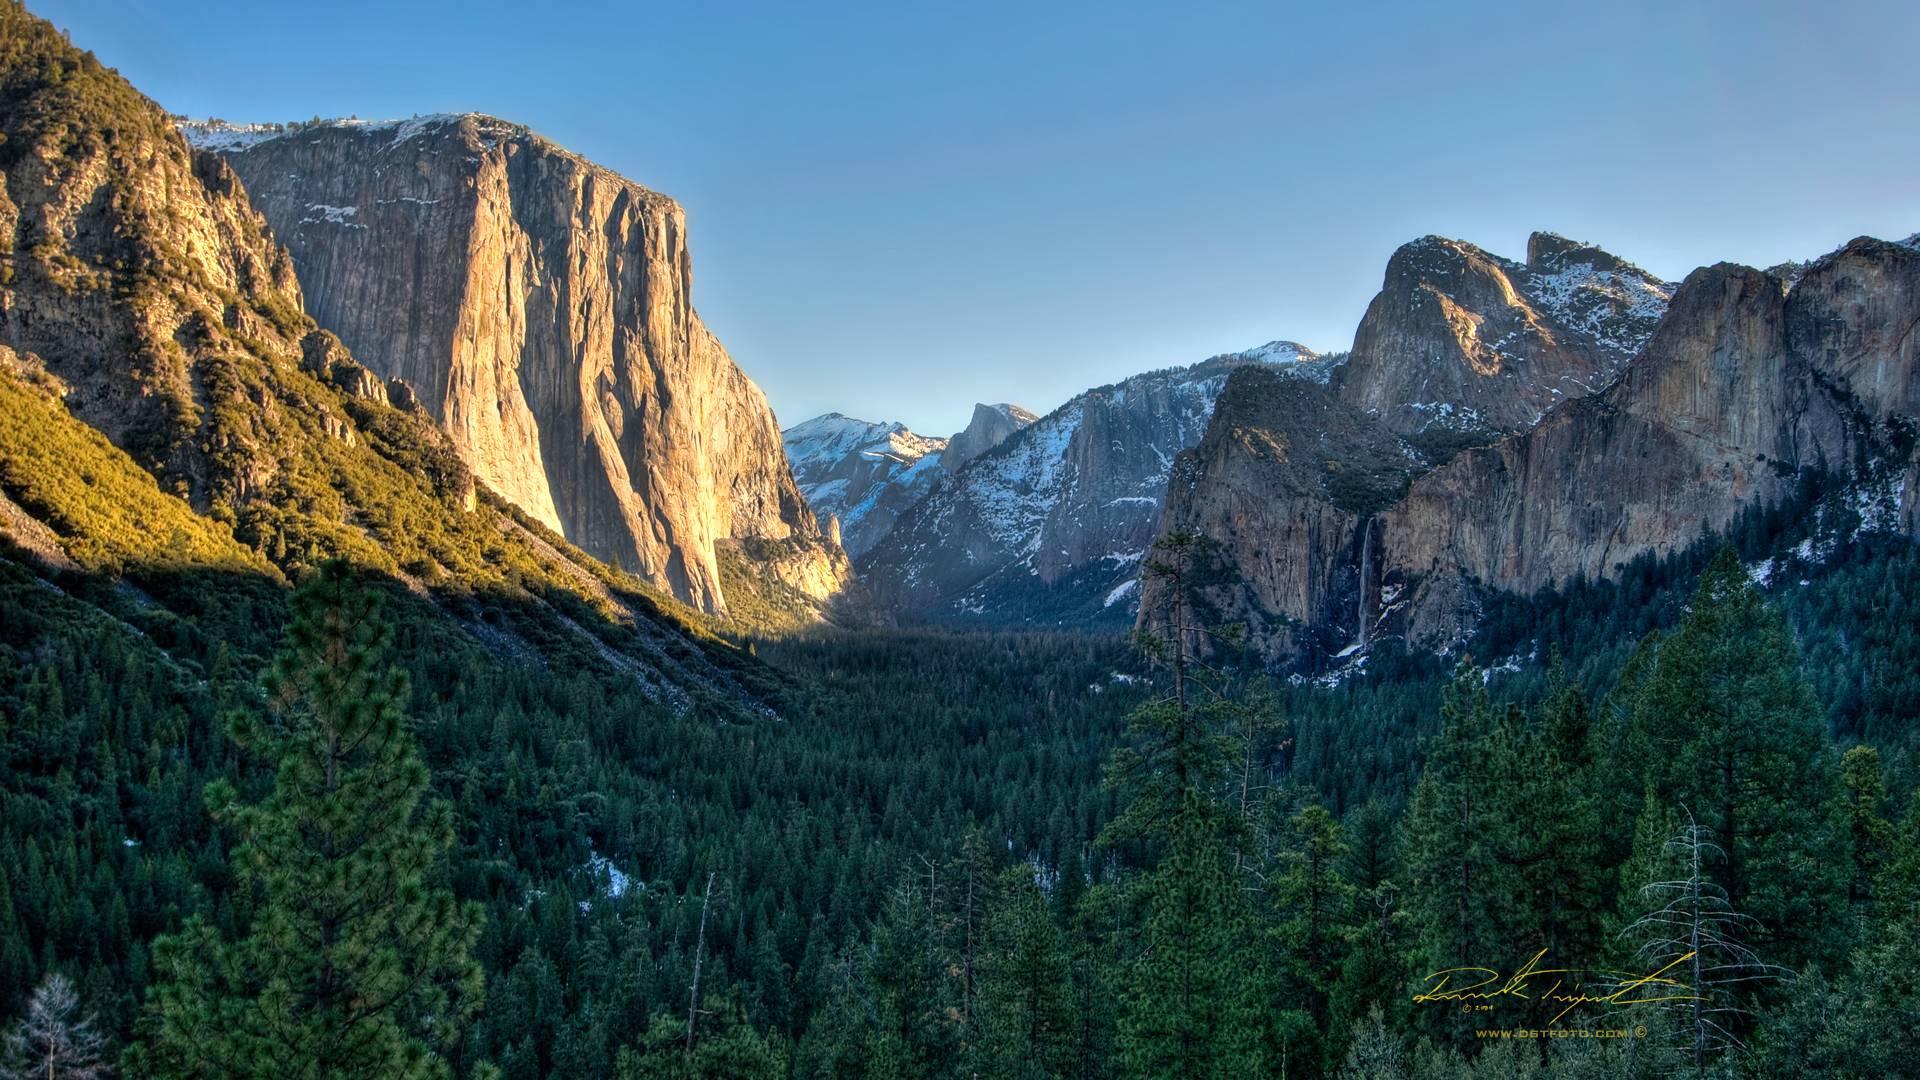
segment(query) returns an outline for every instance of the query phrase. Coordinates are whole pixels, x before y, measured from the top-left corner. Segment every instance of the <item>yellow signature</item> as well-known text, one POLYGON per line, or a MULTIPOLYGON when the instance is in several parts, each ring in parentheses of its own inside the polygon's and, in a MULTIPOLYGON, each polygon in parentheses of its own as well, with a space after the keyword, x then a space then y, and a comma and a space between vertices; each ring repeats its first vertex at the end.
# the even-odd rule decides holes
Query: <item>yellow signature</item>
POLYGON ((1691 987, 1665 974, 1692 959, 1696 953, 1689 952, 1648 975, 1608 971, 1590 973, 1576 968, 1556 969, 1541 966, 1548 951, 1544 947, 1508 977, 1493 969, 1463 966, 1439 970, 1425 977, 1430 988, 1412 996, 1415 1003, 1454 1002, 1459 1003, 1490 1002, 1511 999, 1564 1006, 1548 1022, 1556 1022, 1582 1004, 1619 1006, 1660 1002, 1703 1000, 1691 987), (1604 994, 1587 993, 1581 977, 1590 974, 1604 978, 1614 989, 1604 994), (1551 978, 1551 984, 1543 991, 1538 987, 1551 978), (1455 985, 1470 979, 1479 980, 1455 985))

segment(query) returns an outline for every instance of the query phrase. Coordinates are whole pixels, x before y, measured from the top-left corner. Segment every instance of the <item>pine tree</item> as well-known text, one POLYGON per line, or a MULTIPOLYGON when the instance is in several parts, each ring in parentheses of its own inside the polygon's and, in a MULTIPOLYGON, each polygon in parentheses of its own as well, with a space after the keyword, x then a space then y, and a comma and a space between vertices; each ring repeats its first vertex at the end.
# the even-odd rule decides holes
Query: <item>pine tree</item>
POLYGON ((1219 822, 1219 807, 1204 804, 1197 793, 1169 825, 1165 854, 1156 868, 1137 883, 1147 913, 1123 998, 1118 1049, 1124 1075, 1145 1080, 1207 1080, 1268 1075, 1261 1058, 1265 1012, 1259 983, 1251 915, 1219 822))
POLYGON ((295 594, 288 643, 264 679, 272 716, 235 715, 230 726, 235 740, 274 767, 274 787, 264 800, 249 804, 224 780, 209 786, 208 802, 219 821, 241 838, 232 859, 244 896, 254 905, 243 937, 229 941, 201 918, 155 948, 163 983, 151 993, 152 1060, 141 1065, 161 1075, 294 1078, 353 1075, 416 1077, 446 1075, 459 1027, 478 1005, 483 977, 468 953, 481 921, 476 905, 462 905, 432 879, 452 842, 450 811, 445 803, 425 801, 429 774, 415 754, 402 708, 408 694, 405 674, 381 665, 391 631, 378 615, 378 598, 343 564, 333 562, 314 574, 295 594))
POLYGON ((1327 997, 1340 971, 1356 890, 1340 876, 1340 868, 1348 853, 1340 825, 1325 808, 1316 803, 1302 808, 1289 820, 1288 841, 1280 854, 1279 869, 1271 889, 1279 919, 1275 930, 1283 961, 1290 970, 1289 984, 1304 992, 1294 1004, 1308 1009, 1318 1021, 1325 1021, 1327 997))
POLYGON ((1029 866, 1017 866, 1005 872, 997 886, 995 902, 984 923, 974 1048, 981 1075, 1019 1080, 1039 1080, 1067 1075, 1073 1050, 1072 985, 1064 940, 1029 866))
POLYGON ((1646 692, 1638 696, 1633 723, 1646 756, 1636 764, 1668 804, 1689 806, 1712 831, 1722 852, 1708 869, 1734 906, 1759 921, 1757 939, 1781 962, 1792 965, 1835 955, 1846 946, 1845 902, 1851 857, 1838 776, 1824 738, 1824 720, 1786 624, 1768 605, 1731 549, 1723 549, 1704 572, 1678 629, 1661 640, 1646 692))
POLYGON ((1501 873, 1498 879, 1510 894, 1495 897, 1498 925, 1511 942, 1546 949, 1556 962, 1580 966, 1595 960, 1601 948, 1601 847, 1596 839, 1606 831, 1590 775, 1582 765, 1586 756, 1586 706, 1559 666, 1549 673, 1551 688, 1540 724, 1528 724, 1519 708, 1504 711, 1482 751, 1492 783, 1486 794, 1488 832, 1501 873))
POLYGON ((1144 922, 1132 936, 1131 966, 1117 1028, 1117 1054, 1125 1076, 1143 1078, 1209 1078, 1264 1075, 1265 1012, 1256 957, 1260 940, 1242 878, 1247 830, 1227 777, 1236 758, 1232 732, 1243 705, 1213 686, 1194 682, 1191 644, 1206 631, 1188 622, 1186 576, 1201 541, 1188 534, 1174 534, 1159 541, 1145 572, 1167 583, 1169 633, 1165 640, 1142 636, 1148 655, 1164 662, 1172 677, 1169 694, 1136 707, 1128 721, 1129 744, 1116 751, 1108 767, 1108 783, 1126 801, 1101 837, 1105 844, 1134 842, 1158 857, 1151 870, 1130 882, 1128 899, 1144 912, 1144 922))
POLYGON ((890 891, 875 927, 866 981, 872 987, 877 1026, 868 1070, 875 1077, 942 1077, 954 1072, 959 1044, 957 1015, 948 973, 949 963, 939 946, 928 896, 917 888, 902 886, 890 891))
POLYGON ((613 1074, 617 1080, 778 1080, 788 1075, 789 1058, 787 1045, 782 1038, 755 1030, 746 1021, 737 1002, 727 999, 714 1008, 698 1040, 688 1043, 686 1016, 663 1013, 656 1015, 637 1046, 619 1050, 613 1074))
POLYGON ((31 995, 26 1015, 9 1032, 0 1051, 0 1080, 99 1080, 112 1074, 105 1053, 105 1040, 96 1030, 92 1018, 79 1015, 79 998, 71 982, 62 974, 50 974, 31 995))
POLYGON ((1884 817, 1885 787, 1878 750, 1869 746, 1854 746, 1847 751, 1842 761, 1842 778, 1847 797, 1849 830, 1854 869, 1849 884, 1849 899, 1857 913, 1870 916, 1875 906, 1877 881, 1891 859, 1894 845, 1894 826, 1884 817))
POLYGON ((1830 979, 1817 972, 1796 981, 1785 1004, 1767 1014, 1755 1033, 1753 1075, 1816 1077, 1894 1077, 1911 1075, 1920 1053, 1920 947, 1920 927, 1909 921, 1894 921, 1855 951, 1836 977, 1830 979))
POLYGON ((1891 922, 1913 921, 1920 916, 1920 792, 1916 792, 1909 804, 1908 810, 1891 832, 1885 864, 1875 878, 1876 913, 1881 920, 1891 922))
POLYGON ((1407 820, 1405 844, 1412 886, 1409 907, 1421 930, 1423 956, 1430 970, 1500 961, 1493 953, 1505 930, 1499 921, 1498 900, 1512 893, 1497 856, 1499 809, 1491 803, 1498 793, 1486 746, 1495 719, 1479 674, 1463 664, 1442 699, 1442 730, 1429 751, 1407 820))

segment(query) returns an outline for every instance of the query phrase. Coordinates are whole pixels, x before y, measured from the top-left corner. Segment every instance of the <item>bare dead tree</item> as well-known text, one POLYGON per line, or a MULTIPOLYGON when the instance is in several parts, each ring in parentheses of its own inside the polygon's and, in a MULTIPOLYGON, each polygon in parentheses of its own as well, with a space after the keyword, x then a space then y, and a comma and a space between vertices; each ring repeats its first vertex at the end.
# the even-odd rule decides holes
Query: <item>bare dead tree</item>
POLYGON ((72 982, 58 973, 48 975, 29 1000, 27 1012, 7 1036, 0 1057, 0 1078, 7 1080, 96 1080, 110 1076, 112 1071, 106 1059, 105 1040, 96 1030, 91 1016, 79 1015, 80 1002, 72 982))
POLYGON ((1713 1060, 1746 1049, 1738 1033, 1748 1012, 1740 1002, 1746 984, 1792 978, 1791 970, 1765 962, 1743 942, 1758 925, 1756 920, 1734 909, 1724 888, 1705 876, 1704 865, 1725 855, 1709 828, 1696 822, 1689 808, 1682 807, 1687 822, 1665 843, 1665 850, 1676 861, 1679 877, 1649 882, 1640 889, 1640 897, 1654 907, 1620 932, 1622 937, 1642 940, 1635 955, 1644 973, 1665 972, 1664 977, 1685 984, 1635 996, 1641 1000, 1653 1000, 1673 1018, 1673 1036, 1699 1073, 1713 1060))
POLYGON ((686 1049, 690 1055, 695 1043, 697 1018, 699 1014, 699 986, 704 955, 704 939, 712 888, 715 874, 710 871, 705 887, 697 937, 696 952, 690 983, 686 1049))

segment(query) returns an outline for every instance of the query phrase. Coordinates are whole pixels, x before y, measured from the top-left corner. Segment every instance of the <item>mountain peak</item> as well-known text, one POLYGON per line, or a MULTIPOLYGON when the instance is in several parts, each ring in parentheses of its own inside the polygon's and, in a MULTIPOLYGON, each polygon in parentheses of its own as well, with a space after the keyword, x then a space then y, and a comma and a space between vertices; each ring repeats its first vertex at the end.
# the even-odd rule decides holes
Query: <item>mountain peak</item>
POLYGON ((969 461, 994 448, 1021 429, 1033 423, 1038 418, 1031 411, 1011 403, 976 403, 973 414, 967 427, 950 438, 941 455, 941 465, 949 473, 955 472, 969 461))

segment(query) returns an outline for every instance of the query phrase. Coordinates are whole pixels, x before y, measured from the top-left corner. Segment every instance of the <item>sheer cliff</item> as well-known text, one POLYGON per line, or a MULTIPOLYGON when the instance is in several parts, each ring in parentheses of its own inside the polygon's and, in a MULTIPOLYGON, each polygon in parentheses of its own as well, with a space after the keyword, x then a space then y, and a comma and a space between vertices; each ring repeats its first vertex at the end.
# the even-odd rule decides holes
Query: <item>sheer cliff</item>
POLYGON ((374 371, 406 381, 482 482, 569 540, 711 612, 726 607, 715 545, 742 541, 788 584, 817 599, 831 595, 845 575, 845 558, 821 530, 793 480, 771 410, 759 388, 736 366, 693 308, 685 213, 679 205, 512 124, 476 114, 388 122, 330 121, 280 127, 184 126, 190 137, 230 162, 291 256, 312 313, 374 371))
POLYGON ((520 663, 549 673, 591 669, 676 712, 701 701, 762 716, 756 665, 642 582, 594 560, 476 484, 451 442, 415 402, 407 383, 381 380, 305 312, 294 266, 224 161, 185 142, 162 109, 12 0, 0 0, 0 568, 145 640, 203 682, 207 625, 234 629, 236 672, 262 664, 280 630, 285 584, 323 560, 341 558, 376 578, 422 634, 419 647, 472 663, 520 663))
MULTIPOLYGON (((1404 494, 1361 513, 1343 512, 1333 498, 1308 498, 1246 454, 1198 457, 1176 474, 1161 532, 1192 529, 1215 539, 1194 594, 1216 614, 1247 622, 1267 656, 1315 661, 1395 633, 1423 646, 1444 646, 1468 633, 1489 590, 1523 594, 1578 578, 1607 580, 1638 556, 1669 554, 1730 523, 1744 508, 1779 503, 1809 476, 1829 477, 1888 503, 1873 525, 1920 536, 1916 509, 1916 323, 1920 323, 1920 252, 1911 245, 1862 238, 1803 268, 1794 281, 1730 263, 1701 268, 1678 287, 1645 345, 1596 391, 1566 400, 1517 433, 1415 473, 1404 494), (1247 527, 1251 506, 1265 523, 1247 527)), ((1301 422, 1296 410, 1258 410, 1231 393, 1224 397, 1202 446, 1246 438, 1280 440, 1301 422)), ((1398 356, 1417 371, 1429 365, 1434 352, 1408 344, 1398 356)))

